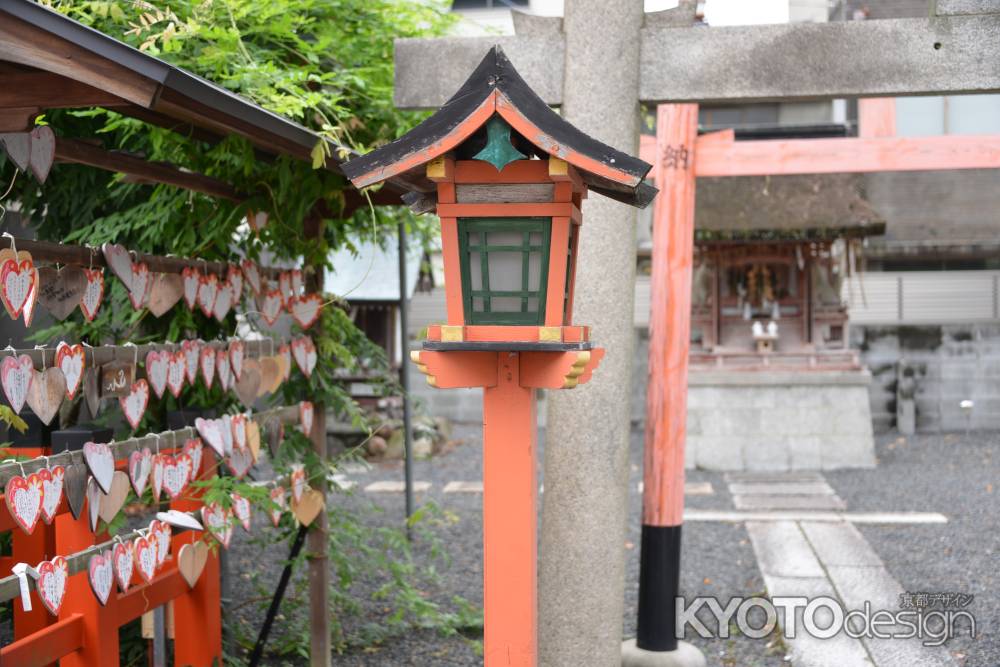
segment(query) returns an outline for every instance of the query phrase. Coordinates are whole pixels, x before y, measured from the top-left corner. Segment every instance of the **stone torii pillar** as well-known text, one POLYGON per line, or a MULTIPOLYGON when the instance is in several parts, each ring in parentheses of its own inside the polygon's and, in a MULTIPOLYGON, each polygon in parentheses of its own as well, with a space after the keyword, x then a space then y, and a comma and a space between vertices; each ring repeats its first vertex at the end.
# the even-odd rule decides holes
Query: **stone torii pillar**
MULTIPOLYGON (((610 351, 594 381, 575 392, 550 392, 545 446, 539 569, 539 658, 545 667, 609 667, 620 664, 629 463, 630 400, 634 343, 634 281, 636 258, 635 210, 602 197, 585 199, 579 264, 603 269, 579 273, 574 305, 578 320, 593 323, 594 334, 610 351)), ((643 22, 642 1, 613 2, 618 11, 610 11, 606 0, 572 0, 566 3, 564 26, 566 41, 562 116, 583 131, 625 152, 636 152, 639 128, 638 83, 639 45, 635 37, 643 22)))

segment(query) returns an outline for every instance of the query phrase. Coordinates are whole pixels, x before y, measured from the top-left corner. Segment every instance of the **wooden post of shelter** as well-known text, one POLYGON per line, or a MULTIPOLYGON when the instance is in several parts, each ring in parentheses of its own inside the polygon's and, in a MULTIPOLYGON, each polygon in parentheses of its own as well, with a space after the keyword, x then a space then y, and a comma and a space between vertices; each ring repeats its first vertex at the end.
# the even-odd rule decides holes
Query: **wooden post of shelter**
MULTIPOLYGON (((310 636, 310 666, 315 667, 326 667, 330 664, 332 651, 329 620, 329 593, 330 579, 328 554, 329 542, 327 513, 324 508, 313 522, 307 535, 308 564, 310 636)), ((318 400, 314 405, 314 414, 311 435, 312 448, 319 460, 323 471, 322 475, 310 481, 311 488, 324 495, 324 505, 328 485, 325 468, 328 455, 327 447, 326 404, 318 400)), ((311 292, 322 293, 324 273, 323 265, 314 265, 308 281, 308 288, 311 292)), ((322 219, 306 220, 306 235, 318 242, 323 237, 324 224, 322 219)), ((313 326, 312 336, 321 336, 323 324, 321 318, 313 326)))

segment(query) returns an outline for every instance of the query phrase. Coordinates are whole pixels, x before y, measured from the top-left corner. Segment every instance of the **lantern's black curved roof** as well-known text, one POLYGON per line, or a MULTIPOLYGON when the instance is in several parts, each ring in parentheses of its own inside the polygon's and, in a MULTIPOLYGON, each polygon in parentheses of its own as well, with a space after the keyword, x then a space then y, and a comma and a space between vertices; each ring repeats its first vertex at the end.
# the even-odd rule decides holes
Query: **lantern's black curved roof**
POLYGON ((652 165, 600 142, 577 129, 555 112, 530 89, 499 46, 494 46, 455 95, 435 113, 412 130, 395 141, 341 165, 342 172, 358 187, 368 186, 417 168, 456 147, 483 125, 494 113, 502 116, 525 139, 541 152, 563 159, 576 167, 590 190, 642 209, 651 202, 658 189, 643 182, 652 165))

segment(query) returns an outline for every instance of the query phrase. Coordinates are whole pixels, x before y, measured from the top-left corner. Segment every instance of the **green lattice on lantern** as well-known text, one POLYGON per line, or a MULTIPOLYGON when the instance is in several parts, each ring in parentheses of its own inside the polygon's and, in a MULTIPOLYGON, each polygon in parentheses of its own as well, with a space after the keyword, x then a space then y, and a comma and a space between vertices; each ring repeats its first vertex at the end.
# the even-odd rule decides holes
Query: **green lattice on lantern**
POLYGON ((508 163, 527 158, 511 144, 511 127, 505 120, 498 115, 494 115, 487 123, 487 145, 475 155, 474 159, 490 162, 500 172, 508 163))
POLYGON ((546 218, 497 218, 493 219, 463 218, 458 220, 458 229, 463 301, 466 323, 472 324, 515 325, 540 325, 544 323, 550 244, 550 220, 546 218))

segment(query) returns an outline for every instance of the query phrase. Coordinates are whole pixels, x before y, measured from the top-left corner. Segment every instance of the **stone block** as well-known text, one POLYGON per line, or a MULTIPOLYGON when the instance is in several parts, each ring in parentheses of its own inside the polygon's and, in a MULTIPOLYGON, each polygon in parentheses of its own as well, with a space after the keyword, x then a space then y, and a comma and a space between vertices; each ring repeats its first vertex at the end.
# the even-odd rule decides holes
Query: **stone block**
POLYGON ((787 442, 780 437, 759 436, 755 439, 748 438, 743 448, 745 469, 751 471, 782 471, 789 470, 789 459, 787 442))
POLYGON ((819 437, 810 435, 797 437, 790 441, 789 452, 789 468, 792 470, 816 470, 821 468, 822 458, 819 437))
POLYGON ((688 460, 694 462, 695 467, 711 470, 744 470, 742 443, 740 439, 729 436, 702 436, 695 438, 687 438, 690 448, 688 460))

